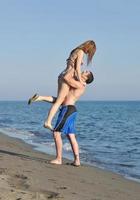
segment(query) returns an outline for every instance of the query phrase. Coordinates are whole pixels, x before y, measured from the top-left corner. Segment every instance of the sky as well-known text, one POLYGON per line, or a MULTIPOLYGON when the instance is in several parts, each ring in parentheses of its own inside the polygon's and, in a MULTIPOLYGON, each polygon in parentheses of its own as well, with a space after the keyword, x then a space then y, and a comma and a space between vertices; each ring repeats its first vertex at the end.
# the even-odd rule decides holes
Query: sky
POLYGON ((26 0, 22 1, 16 0, 0 0, 0 100, 26 100, 35 93, 42 95, 56 95, 57 87, 57 79, 58 75, 66 66, 66 61, 71 50, 85 41, 90 39, 95 41, 97 48, 96 54, 95 54, 91 65, 87 67, 86 63, 82 69, 86 69, 91 70, 94 74, 95 79, 93 83, 87 87, 86 93, 80 100, 140 100, 140 23, 140 0, 119 0, 115 1, 109 0, 88 0, 84 1, 78 0, 73 0, 69 1, 63 0, 26 0))

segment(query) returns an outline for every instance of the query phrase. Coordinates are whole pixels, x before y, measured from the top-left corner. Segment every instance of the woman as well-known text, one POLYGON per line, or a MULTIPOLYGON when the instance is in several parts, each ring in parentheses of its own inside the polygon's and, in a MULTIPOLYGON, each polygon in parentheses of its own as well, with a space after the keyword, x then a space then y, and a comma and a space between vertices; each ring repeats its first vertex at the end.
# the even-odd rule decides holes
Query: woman
MULTIPOLYGON (((63 76, 67 73, 72 69, 74 69, 74 71, 73 76, 78 80, 81 82, 82 82, 81 77, 81 66, 83 63, 83 61, 84 53, 87 57, 87 66, 91 62, 96 50, 96 45, 94 41, 90 40, 88 40, 77 47, 71 51, 71 52, 68 59, 67 60, 67 65, 65 70, 59 75, 58 80, 58 87, 57 98, 55 102, 52 106, 48 114, 48 116, 45 122, 44 127, 49 129, 52 130, 53 130, 53 128, 51 124, 52 120, 56 113, 58 109, 64 100, 67 95, 69 91, 69 85, 64 81, 63 76)), ((38 95, 34 95, 30 100, 29 98, 29 104, 34 101, 38 101, 38 95)))

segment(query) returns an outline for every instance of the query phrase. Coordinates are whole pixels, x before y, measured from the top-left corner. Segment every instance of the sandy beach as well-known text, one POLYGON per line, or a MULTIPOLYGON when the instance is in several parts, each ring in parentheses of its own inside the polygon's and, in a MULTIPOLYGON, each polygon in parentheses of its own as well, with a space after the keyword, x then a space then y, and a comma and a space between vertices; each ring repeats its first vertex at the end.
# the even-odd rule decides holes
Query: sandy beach
POLYGON ((0 133, 0 200, 43 200, 50 199, 81 200, 139 200, 140 198, 139 194, 140 188, 140 184, 134 181, 128 180, 119 175, 106 171, 99 169, 95 167, 87 166, 75 167, 70 165, 70 161, 64 159, 63 165, 59 166, 49 164, 49 161, 54 157, 47 154, 39 152, 35 150, 29 145, 18 139, 12 138, 7 136, 0 133))

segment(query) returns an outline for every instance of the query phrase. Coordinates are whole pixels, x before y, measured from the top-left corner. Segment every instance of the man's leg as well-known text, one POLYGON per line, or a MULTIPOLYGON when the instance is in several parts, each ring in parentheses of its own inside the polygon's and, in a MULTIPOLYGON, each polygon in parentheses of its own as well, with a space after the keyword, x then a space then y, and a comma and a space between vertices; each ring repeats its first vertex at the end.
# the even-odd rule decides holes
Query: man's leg
POLYGON ((62 164, 62 142, 61 133, 59 132, 54 132, 53 135, 55 143, 56 151, 56 159, 49 162, 52 164, 62 164))
POLYGON ((80 166, 79 150, 79 147, 76 139, 75 134, 71 133, 72 134, 68 134, 68 138, 70 142, 73 152, 74 156, 74 163, 72 163, 76 166, 80 166))

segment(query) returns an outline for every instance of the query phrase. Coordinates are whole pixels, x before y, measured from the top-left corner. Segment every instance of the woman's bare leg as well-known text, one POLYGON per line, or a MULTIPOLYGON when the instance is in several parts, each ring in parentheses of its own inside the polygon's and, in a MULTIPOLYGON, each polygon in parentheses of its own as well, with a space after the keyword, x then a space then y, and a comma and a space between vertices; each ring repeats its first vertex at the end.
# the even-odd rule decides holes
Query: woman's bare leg
POLYGON ((55 102, 52 106, 48 114, 48 116, 44 124, 44 127, 49 129, 52 130, 53 130, 51 123, 53 118, 55 115, 58 109, 61 105, 63 102, 69 91, 69 85, 63 81, 62 80, 61 85, 60 87, 60 83, 58 89, 59 89, 58 94, 58 96, 55 102))
POLYGON ((41 96, 37 94, 34 95, 29 99, 28 104, 31 104, 33 102, 43 101, 51 103, 54 103, 56 101, 56 97, 50 96, 41 96))
POLYGON ((38 98, 34 101, 45 101, 50 103, 54 103, 56 101, 56 97, 50 96, 38 96, 38 98))
POLYGON ((75 134, 72 133, 68 135, 68 138, 70 142, 73 152, 74 156, 74 160, 73 164, 76 166, 80 166, 79 150, 79 147, 76 139, 75 134))

